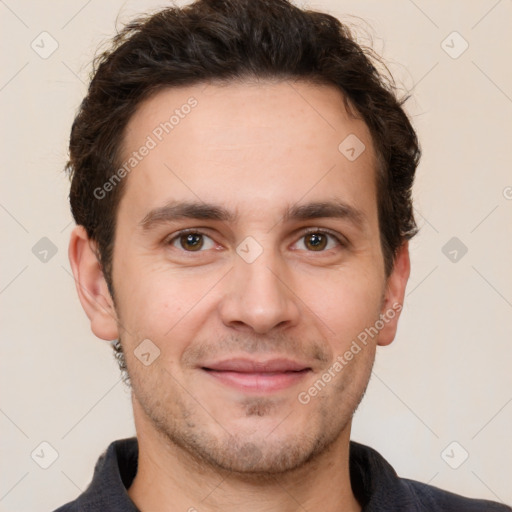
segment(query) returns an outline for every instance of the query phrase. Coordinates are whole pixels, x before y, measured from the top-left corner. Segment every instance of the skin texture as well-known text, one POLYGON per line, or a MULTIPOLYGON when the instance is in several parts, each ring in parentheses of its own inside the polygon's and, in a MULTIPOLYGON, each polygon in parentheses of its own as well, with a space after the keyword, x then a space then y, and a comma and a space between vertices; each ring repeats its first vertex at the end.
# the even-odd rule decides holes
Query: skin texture
POLYGON ((307 391, 348 350, 357 336, 403 299, 409 272, 407 243, 399 251, 392 274, 386 279, 379 234, 375 180, 376 159, 367 125, 347 114, 341 93, 333 87, 286 81, 167 88, 144 102, 131 119, 125 134, 124 155, 127 159, 168 116, 193 96, 198 103, 131 172, 118 210, 113 262, 114 305, 94 253, 95 246, 79 225, 71 236, 69 254, 81 301, 95 335, 106 340, 121 339, 126 354, 140 454, 138 473, 128 493, 141 510, 266 510, 293 511, 298 510, 353 511, 362 509, 352 493, 348 469, 348 453, 351 419, 368 385, 377 345, 388 345, 396 334, 398 312, 306 405, 297 399, 300 392, 307 391), (285 357, 310 369, 290 385, 277 391, 245 390, 222 383, 203 367, 234 357, 263 361, 285 357), (233 221, 182 218, 156 224, 145 230, 140 224, 150 211, 171 201, 191 201, 217 204, 239 216, 233 221), (359 212, 360 223, 351 218, 284 219, 287 206, 338 200, 359 212), (337 148, 349 134, 355 134, 367 147, 355 161, 349 161, 337 148), (161 351, 152 364, 143 365, 133 352, 147 338, 161 351), (188 245, 177 233, 191 227, 204 234, 188 245), (236 251, 239 247, 262 253, 250 264, 236 251), (327 229, 335 236, 306 234, 308 228, 327 229))

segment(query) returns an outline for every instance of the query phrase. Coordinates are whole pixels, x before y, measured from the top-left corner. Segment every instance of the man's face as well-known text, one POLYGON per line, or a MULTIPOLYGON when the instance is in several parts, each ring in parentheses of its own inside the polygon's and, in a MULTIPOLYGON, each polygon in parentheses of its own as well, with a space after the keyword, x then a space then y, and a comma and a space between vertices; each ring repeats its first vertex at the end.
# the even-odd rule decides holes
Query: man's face
POLYGON ((199 86, 165 90, 143 103, 130 121, 123 143, 125 161, 151 138, 156 144, 131 172, 118 210, 113 262, 113 282, 121 338, 131 379, 136 423, 166 438, 201 460, 232 471, 277 472, 300 466, 349 432, 351 418, 367 386, 379 337, 371 338, 341 369, 333 364, 346 353, 363 330, 374 325, 390 306, 379 235, 375 178, 375 155, 367 125, 346 115, 341 94, 335 88, 288 82, 199 86), (197 217, 169 215, 177 210, 154 210, 190 202, 202 206, 203 215, 191 208, 197 217), (337 148, 352 133, 367 148, 354 160, 351 150, 337 148), (177 108, 181 114, 168 134, 157 129, 177 108), (340 206, 335 213, 318 209, 327 203, 340 206), (327 371, 332 377, 323 387, 317 383, 327 371), (192 108, 181 108, 192 96, 198 103, 192 108), (211 204, 229 215, 211 215, 211 204))

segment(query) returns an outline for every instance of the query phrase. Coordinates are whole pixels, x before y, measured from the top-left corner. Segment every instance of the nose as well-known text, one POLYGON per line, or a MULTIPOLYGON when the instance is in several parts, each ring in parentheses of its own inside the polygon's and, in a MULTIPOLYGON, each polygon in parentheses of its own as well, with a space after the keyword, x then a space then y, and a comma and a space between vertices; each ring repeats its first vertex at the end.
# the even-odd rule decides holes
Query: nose
POLYGON ((264 334, 276 329, 283 329, 296 325, 301 317, 298 305, 299 300, 293 291, 289 273, 285 270, 285 264, 273 257, 270 250, 266 250, 254 261, 250 264, 236 254, 234 266, 228 278, 219 307, 220 314, 223 322, 226 326, 242 331, 250 331, 260 334, 264 334))

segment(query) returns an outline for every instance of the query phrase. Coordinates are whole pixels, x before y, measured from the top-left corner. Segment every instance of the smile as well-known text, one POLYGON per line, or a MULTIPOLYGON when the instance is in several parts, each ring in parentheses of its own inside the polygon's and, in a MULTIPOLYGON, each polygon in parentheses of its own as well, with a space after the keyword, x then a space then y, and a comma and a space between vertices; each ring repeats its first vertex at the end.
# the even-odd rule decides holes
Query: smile
POLYGON ((225 361, 215 362, 201 367, 201 369, 218 382, 245 392, 269 393, 285 389, 294 385, 303 380, 307 374, 311 371, 311 368, 303 364, 285 359, 277 359, 266 361, 257 361, 245 359, 231 359, 225 361))

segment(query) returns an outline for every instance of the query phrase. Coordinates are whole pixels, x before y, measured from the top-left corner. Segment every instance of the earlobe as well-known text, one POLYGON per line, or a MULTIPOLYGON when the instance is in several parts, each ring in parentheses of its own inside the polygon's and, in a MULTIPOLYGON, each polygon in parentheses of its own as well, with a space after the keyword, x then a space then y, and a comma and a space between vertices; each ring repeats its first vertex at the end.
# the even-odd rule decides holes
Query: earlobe
POLYGON ((385 346, 390 344, 394 339, 397 331, 398 321, 403 306, 406 287, 410 273, 410 259, 409 255, 408 242, 405 242, 401 247, 396 255, 393 269, 387 280, 386 289, 381 312, 381 316, 384 326, 379 333, 378 345, 385 346))
POLYGON ((96 336, 105 340, 113 340, 118 338, 119 334, 117 324, 117 318, 112 298, 111 298, 106 281, 96 254, 96 245, 94 241, 90 240, 83 226, 79 225, 72 230, 69 243, 68 254, 80 302, 91 324, 91 329, 96 336))

